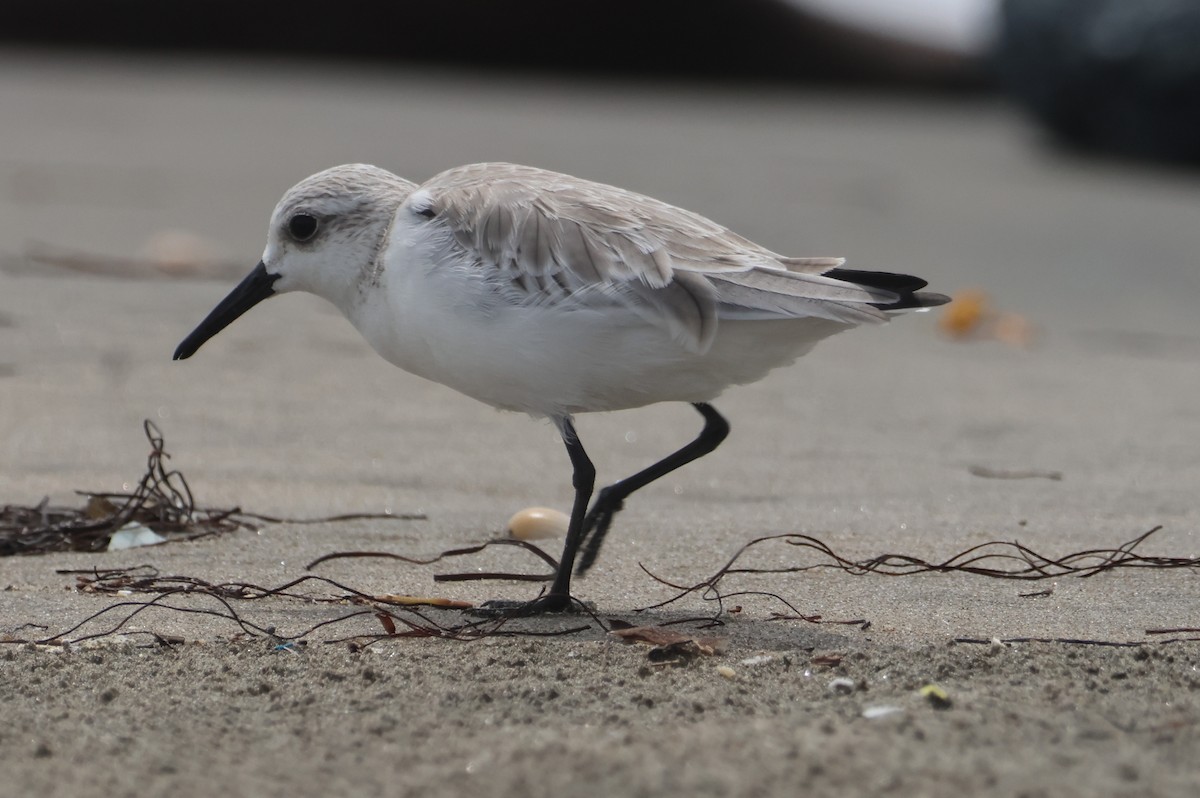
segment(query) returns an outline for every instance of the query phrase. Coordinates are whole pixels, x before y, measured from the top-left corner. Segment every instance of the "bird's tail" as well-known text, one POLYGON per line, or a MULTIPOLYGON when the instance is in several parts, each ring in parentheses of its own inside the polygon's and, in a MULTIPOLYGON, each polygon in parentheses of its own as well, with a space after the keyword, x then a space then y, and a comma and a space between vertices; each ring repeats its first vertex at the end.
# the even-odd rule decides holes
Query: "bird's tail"
POLYGON ((887 312, 931 308, 950 302, 950 297, 940 293, 920 291, 927 285, 927 281, 914 276, 893 273, 837 268, 823 272, 823 276, 895 294, 898 298, 892 302, 875 304, 874 307, 887 312))

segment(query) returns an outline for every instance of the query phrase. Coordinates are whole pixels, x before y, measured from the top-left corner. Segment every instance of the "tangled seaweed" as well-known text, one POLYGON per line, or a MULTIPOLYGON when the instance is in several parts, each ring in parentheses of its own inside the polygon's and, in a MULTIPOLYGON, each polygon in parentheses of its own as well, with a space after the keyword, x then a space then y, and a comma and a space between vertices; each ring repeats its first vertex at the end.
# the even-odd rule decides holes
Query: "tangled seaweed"
MULTIPOLYGON (((375 616, 385 631, 374 636, 361 634, 321 641, 327 643, 347 643, 358 649, 387 638, 433 637, 464 641, 490 636, 550 636, 571 634, 588 629, 589 625, 550 631, 528 629, 510 630, 504 628, 510 619, 502 617, 463 620, 456 614, 456 623, 442 623, 418 606, 398 600, 406 597, 372 595, 321 576, 306 575, 272 588, 241 582, 214 583, 193 577, 172 575, 164 576, 152 565, 129 568, 78 570, 60 570, 56 573, 76 576, 77 590, 111 595, 158 594, 146 601, 129 599, 109 605, 57 634, 32 641, 12 637, 2 642, 32 642, 45 645, 74 644, 119 634, 136 617, 152 608, 231 620, 242 636, 264 638, 280 647, 309 643, 308 638, 321 629, 366 616, 375 616), (269 598, 297 599, 309 603, 341 604, 361 607, 339 617, 318 622, 294 634, 280 634, 277 629, 249 622, 234 607, 234 602, 260 600, 269 598), (207 597, 219 604, 216 609, 166 603, 168 599, 189 596, 207 597), (101 631, 71 636, 111 615, 116 615, 115 623, 101 631), (339 592, 331 594, 311 594, 297 589, 308 584, 330 587, 339 592)), ((185 641, 163 634, 140 631, 131 634, 149 634, 160 645, 178 644, 185 641)), ((442 605, 437 599, 417 601, 434 607, 442 605)))
MULTIPOLYGON (((467 603, 446 599, 372 594, 312 573, 271 588, 238 581, 217 583, 182 575, 165 575, 151 565, 131 568, 60 570, 60 574, 75 576, 78 591, 122 597, 64 631, 38 640, 15 635, 21 630, 46 628, 27 624, 0 638, 0 642, 29 642, 60 645, 116 635, 149 635, 161 646, 184 642, 168 635, 126 629, 132 620, 146 612, 165 611, 212 616, 230 621, 239 636, 262 638, 281 649, 307 644, 316 631, 372 615, 384 630, 379 634, 359 634, 321 641, 361 647, 392 638, 430 637, 466 641, 492 636, 541 636, 574 634, 597 626, 607 632, 630 624, 616 619, 604 619, 583 605, 569 623, 589 617, 591 622, 546 630, 546 623, 512 625, 513 617, 471 617, 446 611, 470 607, 467 603), (235 603, 275 599, 351 606, 352 611, 288 635, 246 620, 235 608, 235 603), (216 603, 215 607, 196 606, 194 599, 183 606, 173 600, 199 598, 216 603), (144 600, 131 598, 138 594, 153 596, 144 600), (112 619, 100 632, 92 630, 112 619)), ((1017 542, 993 541, 970 547, 944 560, 928 560, 907 554, 887 553, 860 560, 844 557, 815 536, 793 533, 757 537, 742 546, 712 575, 694 584, 677 583, 640 566, 645 574, 674 593, 662 601, 633 611, 642 614, 694 596, 712 604, 712 613, 660 623, 657 628, 680 624, 718 626, 743 610, 731 601, 749 596, 769 600, 779 607, 767 620, 871 626, 866 619, 834 620, 803 612, 778 593, 733 588, 729 583, 737 575, 795 574, 818 569, 834 569, 853 576, 912 576, 925 573, 961 573, 988 578, 1031 581, 1069 577, 1088 578, 1120 568, 1197 568, 1200 558, 1143 555, 1137 550, 1163 527, 1157 526, 1114 548, 1095 548, 1051 558, 1017 542), (751 551, 782 545, 818 557, 814 562, 762 568, 743 565, 751 551)), ((163 435, 148 419, 143 428, 151 447, 145 474, 131 493, 80 493, 87 498, 84 508, 51 507, 45 500, 36 507, 0 507, 0 556, 69 550, 97 551, 105 548, 116 531, 138 523, 171 540, 190 540, 269 523, 323 523, 354 519, 425 519, 421 514, 354 514, 315 519, 289 519, 244 512, 240 509, 199 508, 182 473, 166 469, 163 435)), ((387 552, 343 551, 329 553, 308 564, 306 571, 339 558, 385 558, 419 566, 475 555, 497 545, 520 548, 543 565, 535 574, 478 570, 434 575, 435 582, 491 580, 549 582, 558 566, 556 559, 535 545, 521 540, 499 539, 472 546, 450 549, 425 559, 387 552)), ((1197 628, 1146 629, 1146 635, 1195 634, 1197 628)), ((1052 642, 1103 645, 1142 645, 1056 638, 1052 642)), ((1051 594, 1049 590, 1018 594, 1029 599, 1051 594)), ((1043 641, 1051 638, 1012 638, 1004 643, 1043 641)), ((961 637, 959 643, 994 642, 961 637)))
POLYGON ((105 549, 116 532, 131 524, 140 524, 169 539, 196 539, 252 526, 236 509, 220 510, 197 508, 189 486, 181 473, 164 467, 169 455, 165 452, 163 435, 153 423, 147 419, 142 426, 151 446, 146 472, 131 493, 80 492, 87 499, 83 508, 51 507, 47 498, 32 508, 7 505, 0 509, 0 556, 70 550, 81 551, 96 551, 105 549))
MULTIPOLYGON (((34 641, 10 636, 3 642, 74 643, 117 634, 148 634, 160 645, 183 641, 152 632, 124 630, 135 617, 152 609, 213 616, 231 621, 240 636, 264 638, 273 645, 287 647, 307 644, 316 632, 365 616, 374 616, 384 629, 380 634, 358 634, 320 641, 361 648, 386 639, 420 637, 467 641, 493 636, 565 636, 596 628, 608 631, 630 626, 621 620, 601 617, 581 604, 579 619, 588 622, 547 630, 544 623, 512 625, 513 617, 476 618, 435 608, 462 608, 464 603, 444 599, 370 594, 320 575, 308 574, 271 588, 239 581, 216 583, 189 576, 163 574, 157 569, 146 565, 129 568, 61 570, 57 573, 76 576, 76 588, 82 592, 128 597, 138 594, 155 594, 150 600, 127 599, 103 608, 63 632, 34 641), (273 599, 353 606, 350 612, 287 635, 245 620, 234 607, 237 602, 273 599), (168 599, 201 596, 217 602, 217 608, 179 606, 168 599), (99 631, 81 631, 115 615, 115 622, 99 631)), ((831 620, 802 612, 780 594, 763 591, 726 589, 723 584, 731 575, 792 573, 821 568, 835 568, 852 575, 911 576, 915 574, 958 572, 991 578, 1029 580, 1070 576, 1086 578, 1117 568, 1190 568, 1200 565, 1196 558, 1154 557, 1138 554, 1136 549, 1161 528, 1156 527, 1115 548, 1087 550, 1052 559, 1020 544, 995 541, 970 548, 944 561, 932 562, 908 555, 888 554, 857 561, 841 556, 819 540, 805 535, 774 535, 756 539, 743 546, 713 575, 693 585, 677 584, 643 569, 652 579, 676 592, 670 598, 634 612, 652 611, 695 594, 716 606, 710 615, 677 619, 649 629, 688 623, 706 627, 722 625, 728 617, 742 612, 740 605, 727 606, 733 599, 750 596, 770 599, 787 610, 772 612, 768 619, 869 626, 869 620, 831 620), (750 568, 737 565, 749 551, 775 542, 819 552, 827 561, 782 568, 750 568)), ((334 552, 309 563, 308 570, 334 559, 350 557, 382 557, 425 566, 447 559, 474 555, 494 545, 513 545, 554 569, 554 559, 534 545, 523 541, 495 540, 480 545, 447 550, 434 557, 421 559, 385 552, 334 552)), ((548 575, 474 571, 436 575, 436 581, 498 580, 544 581, 548 575)), ((1030 637, 1006 639, 1001 643, 1052 642, 1085 645, 1136 646, 1144 643, 1030 637)), ((1147 635, 1188 634, 1198 631, 1190 628, 1146 630, 1147 635)), ((959 638, 958 643, 992 643, 971 638, 959 638)))
POLYGON ((87 500, 82 508, 50 506, 48 498, 33 507, 6 505, 0 508, 0 556, 40 554, 58 551, 99 551, 107 548, 114 534, 131 525, 140 525, 172 541, 196 539, 244 529, 255 529, 259 523, 321 523, 362 518, 384 518, 406 520, 424 520, 423 514, 355 514, 316 519, 289 519, 244 512, 240 508, 220 509, 198 507, 187 481, 181 472, 167 469, 165 463, 171 456, 165 451, 164 436, 153 422, 145 420, 142 426, 151 448, 145 472, 135 489, 130 493, 77 492, 87 500))
MULTIPOLYGON (((1108 571, 1123 568, 1146 568, 1169 569, 1200 567, 1200 558, 1145 556, 1134 550, 1163 528, 1156 526, 1115 548, 1089 549, 1055 558, 1041 554, 1018 542, 991 541, 971 547, 942 561, 930 561, 910 555, 888 553, 862 560, 852 560, 839 554, 824 542, 810 535, 789 533, 759 537, 745 544, 713 575, 693 585, 678 584, 653 573, 644 566, 640 566, 645 573, 660 584, 678 591, 676 595, 644 609, 655 609, 674 603, 692 594, 700 594, 705 600, 716 601, 719 605, 733 597, 747 595, 770 596, 786 604, 778 595, 758 591, 722 592, 718 585, 732 574, 789 574, 821 569, 835 569, 851 575, 910 576, 925 573, 962 573, 998 579, 1028 581, 1068 577, 1089 578, 1108 571), (779 543, 816 552, 827 561, 809 564, 769 568, 738 567, 737 562, 753 549, 779 543)), ((1048 595, 1046 591, 1021 595, 1028 597, 1048 595)))

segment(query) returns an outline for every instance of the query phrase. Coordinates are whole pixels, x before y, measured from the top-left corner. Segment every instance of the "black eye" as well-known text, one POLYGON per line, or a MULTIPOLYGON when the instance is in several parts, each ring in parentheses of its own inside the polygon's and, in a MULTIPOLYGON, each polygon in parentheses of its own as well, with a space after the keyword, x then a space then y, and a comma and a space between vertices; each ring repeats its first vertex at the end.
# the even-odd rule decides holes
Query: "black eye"
POLYGON ((308 214, 302 213, 298 213, 290 218, 288 222, 288 230, 291 236, 298 242, 304 242, 309 240, 316 234, 318 226, 318 222, 316 218, 308 214))

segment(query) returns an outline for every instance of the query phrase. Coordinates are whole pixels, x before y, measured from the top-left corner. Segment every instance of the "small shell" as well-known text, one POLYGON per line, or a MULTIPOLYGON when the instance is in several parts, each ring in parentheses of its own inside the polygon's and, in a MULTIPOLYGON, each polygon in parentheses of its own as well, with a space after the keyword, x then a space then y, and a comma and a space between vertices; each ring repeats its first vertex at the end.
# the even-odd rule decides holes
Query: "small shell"
POLYGON ((716 667, 716 670, 719 675, 726 679, 734 679, 736 676, 736 672, 732 667, 721 665, 716 667))
POLYGON ((561 537, 566 534, 570 521, 569 516, 559 511, 544 507, 529 507, 518 512, 511 517, 507 525, 507 532, 511 537, 526 541, 561 537))
POLYGON ((846 695, 854 692, 856 688, 855 682, 849 678, 839 677, 830 681, 828 686, 831 691, 838 694, 846 695))

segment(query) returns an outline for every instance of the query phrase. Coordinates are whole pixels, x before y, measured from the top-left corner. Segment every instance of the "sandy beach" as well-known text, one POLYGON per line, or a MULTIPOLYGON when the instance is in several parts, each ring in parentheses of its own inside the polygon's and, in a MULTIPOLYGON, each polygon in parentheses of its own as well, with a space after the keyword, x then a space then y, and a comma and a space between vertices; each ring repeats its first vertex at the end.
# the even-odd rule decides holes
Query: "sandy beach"
MULTIPOLYGON (((806 534, 852 562, 894 553, 936 563, 986 541, 1016 541, 1049 558, 1119 546, 1156 527, 1137 553, 1179 560, 1200 556, 1200 328, 1193 304, 1200 288, 1200 175, 1079 159, 1051 150, 1017 114, 993 99, 522 78, 322 64, 88 59, 7 50, 0 55, 0 278, 0 505, 82 504, 76 491, 129 491, 146 469, 145 418, 154 421, 200 506, 299 518, 391 513, 425 517, 271 524, 195 541, 109 553, 65 552, 0 560, 0 639, 55 643, 0 643, 0 795, 507 795, 770 795, 1187 796, 1199 785, 1200 632, 1200 610, 1196 568, 1141 567, 1023 582, 961 572, 889 575, 807 567, 830 559, 780 539, 755 546, 738 564, 774 573, 728 574, 720 607, 699 591, 649 610, 718 572, 741 547, 759 536, 806 534), (1029 345, 946 339, 936 311, 841 335, 759 384, 731 390, 716 403, 734 429, 721 450, 638 493, 617 520, 596 569, 576 586, 596 614, 512 621, 477 639, 375 638, 387 627, 349 594, 438 596, 468 602, 535 595, 536 582, 434 581, 436 574, 545 570, 530 554, 499 546, 426 566, 368 557, 305 565, 333 551, 383 551, 423 559, 498 537, 511 513, 534 504, 568 509, 571 493, 567 460, 551 424, 496 411, 386 365, 329 305, 290 295, 255 309, 186 362, 171 362, 173 348, 260 256, 273 203, 299 178, 337 162, 372 162, 418 181, 452 165, 488 159, 529 163, 635 189, 705 214, 782 253, 846 256, 853 267, 919 274, 950 295, 975 288, 1028 325, 1029 345), (72 572, 148 565, 161 575, 272 588, 315 573, 290 595, 220 601, 200 590, 130 614, 158 594, 87 591, 72 572), (607 632, 613 621, 720 639, 719 652, 663 661, 607 632), (188 276, 153 267, 168 232, 206 265, 188 276)), ((578 419, 603 484, 634 472, 694 436, 699 419, 682 405, 578 419)), ((392 611, 419 624, 458 627, 470 620, 457 610, 392 611)))

